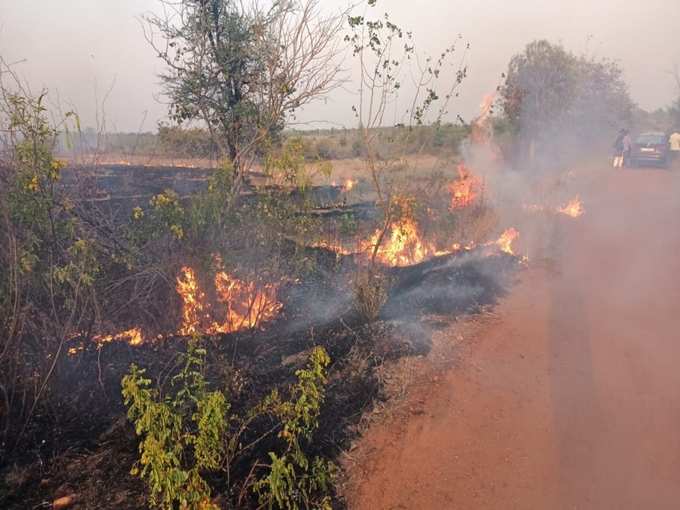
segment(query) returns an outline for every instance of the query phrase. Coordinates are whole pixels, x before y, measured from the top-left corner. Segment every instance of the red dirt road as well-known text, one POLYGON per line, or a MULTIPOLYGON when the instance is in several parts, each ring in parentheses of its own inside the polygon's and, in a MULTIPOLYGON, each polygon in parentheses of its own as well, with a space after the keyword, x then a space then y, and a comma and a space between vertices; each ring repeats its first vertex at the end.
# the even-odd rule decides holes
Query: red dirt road
POLYGON ((367 460, 355 468, 351 509, 680 509, 680 171, 624 170, 619 173, 602 168, 581 187, 586 214, 580 220, 558 219, 547 230, 549 263, 536 263, 520 276, 520 281, 497 308, 498 318, 482 325, 476 335, 459 352, 455 363, 435 384, 413 390, 409 405, 417 407, 419 412, 371 428, 359 445, 367 460))

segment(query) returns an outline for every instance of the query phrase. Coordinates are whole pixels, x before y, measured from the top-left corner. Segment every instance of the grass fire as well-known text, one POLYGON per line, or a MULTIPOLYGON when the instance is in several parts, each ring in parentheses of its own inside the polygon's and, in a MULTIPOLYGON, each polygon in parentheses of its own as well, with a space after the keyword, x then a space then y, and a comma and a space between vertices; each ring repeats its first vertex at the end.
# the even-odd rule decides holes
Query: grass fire
POLYGON ((673 71, 672 38, 660 40, 678 6, 667 0, 644 6, 579 6, 578 21, 561 30, 564 6, 468 8, 438 0, 422 10, 403 0, 355 2, 223 0, 92 1, 85 11, 64 3, 27 0, 4 7, 0 52, 0 508, 254 510, 421 508, 668 508, 680 497, 680 477, 674 457, 677 392, 677 260, 677 168, 680 157, 680 80, 673 71), (529 40, 535 24, 555 31, 550 40, 529 40), (607 30, 596 30, 603 13, 615 13, 607 30), (616 37, 633 25, 645 37, 616 37), (650 75, 663 53, 663 72, 650 75), (483 44, 492 32, 498 45, 483 44), (650 23, 651 11, 666 13, 650 23))

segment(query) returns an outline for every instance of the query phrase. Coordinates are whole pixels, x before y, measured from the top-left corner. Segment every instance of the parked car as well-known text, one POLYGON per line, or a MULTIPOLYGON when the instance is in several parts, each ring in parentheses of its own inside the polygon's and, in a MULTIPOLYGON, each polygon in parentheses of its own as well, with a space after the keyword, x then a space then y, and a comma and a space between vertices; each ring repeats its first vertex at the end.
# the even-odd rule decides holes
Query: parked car
POLYGON ((664 167, 668 166, 670 159, 670 150, 669 137, 665 134, 661 132, 648 132, 639 135, 635 140, 632 146, 630 158, 632 164, 635 166, 649 165, 650 164, 664 167))

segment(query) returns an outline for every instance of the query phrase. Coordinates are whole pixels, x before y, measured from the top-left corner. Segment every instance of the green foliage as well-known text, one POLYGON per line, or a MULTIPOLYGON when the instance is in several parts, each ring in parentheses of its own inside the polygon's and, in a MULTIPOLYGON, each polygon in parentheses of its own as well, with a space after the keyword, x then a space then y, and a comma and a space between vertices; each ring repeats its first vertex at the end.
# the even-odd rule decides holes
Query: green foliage
POLYGON ((218 391, 208 392, 206 382, 201 372, 205 351, 192 343, 184 356, 184 366, 172 381, 172 393, 162 397, 157 390, 151 388, 151 380, 144 377, 145 371, 133 364, 122 382, 122 392, 125 404, 128 408, 128 416, 135 426, 136 433, 143 438, 139 447, 140 459, 131 472, 145 480, 149 489, 151 505, 170 510, 177 506, 187 509, 210 509, 210 487, 200 474, 205 470, 218 470, 223 458, 223 437, 227 428, 227 415, 230 407, 223 393, 218 391))
MULTIPOLYGON (((270 150, 265 160, 265 173, 276 183, 294 186, 303 191, 312 186, 315 175, 320 175, 326 178, 330 178, 333 168, 329 162, 323 161, 316 165, 308 164, 305 154, 307 144, 302 137, 297 136, 286 139, 279 150, 270 150)), ((315 159, 326 159, 319 154, 315 159)))
POLYGON ((554 155, 567 150, 582 150, 585 144, 601 141, 604 134, 606 140, 619 128, 630 121, 633 104, 628 94, 621 68, 615 62, 604 59, 598 60, 589 57, 573 55, 561 46, 540 39, 529 44, 522 53, 515 56, 510 61, 505 81, 500 89, 502 110, 510 124, 511 132, 522 135, 528 140, 538 141, 550 147, 545 151, 554 155))
POLYGON ((285 447, 282 454, 269 453, 271 461, 268 475, 255 484, 254 489, 259 496, 260 503, 271 509, 276 508, 290 510, 318 508, 323 509, 331 509, 329 494, 334 470, 333 464, 318 456, 310 460, 303 450, 303 445, 312 443, 314 431, 318 428, 319 413, 325 397, 326 371, 331 359, 323 348, 317 347, 312 350, 307 368, 298 370, 296 374, 298 381, 292 390, 290 400, 282 401, 277 391, 268 396, 267 404, 282 422, 283 427, 278 436, 284 441, 285 447))
MULTIPOLYGON (((162 396, 142 370, 133 364, 122 382, 122 392, 129 418, 141 440, 139 447, 140 457, 131 472, 145 481, 149 491, 150 504, 158 508, 213 509, 210 502, 211 490, 203 474, 216 473, 236 460, 241 449, 241 435, 260 417, 271 416, 279 422, 280 450, 268 452, 270 462, 264 476, 253 483, 252 488, 262 505, 276 509, 330 508, 330 493, 335 468, 329 461, 317 456, 310 459, 304 450, 313 443, 313 435, 318 426, 319 413, 325 397, 326 373, 330 360, 325 350, 319 347, 312 349, 307 367, 296 372, 297 382, 291 387, 289 399, 283 399, 276 389, 242 416, 233 413, 225 395, 220 391, 208 391, 208 385, 202 373, 206 352, 192 342, 184 356, 182 368, 172 379, 170 391, 162 396)), ((263 465, 258 461, 255 467, 263 465)))

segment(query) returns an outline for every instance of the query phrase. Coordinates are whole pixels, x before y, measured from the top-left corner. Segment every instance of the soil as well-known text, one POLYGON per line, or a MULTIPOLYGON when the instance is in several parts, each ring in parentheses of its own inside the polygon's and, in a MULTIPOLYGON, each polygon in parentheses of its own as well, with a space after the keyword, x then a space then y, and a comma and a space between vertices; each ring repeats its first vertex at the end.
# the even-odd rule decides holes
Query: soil
POLYGON ((580 191, 586 214, 577 220, 556 215, 543 226, 544 247, 532 250, 530 262, 517 284, 495 310, 494 316, 481 317, 463 342, 453 329, 442 333, 451 346, 448 363, 430 359, 395 412, 373 424, 347 456, 349 508, 358 509, 676 509, 680 500, 680 229, 680 171, 641 169, 614 170, 603 167, 572 173, 569 189, 580 191))

